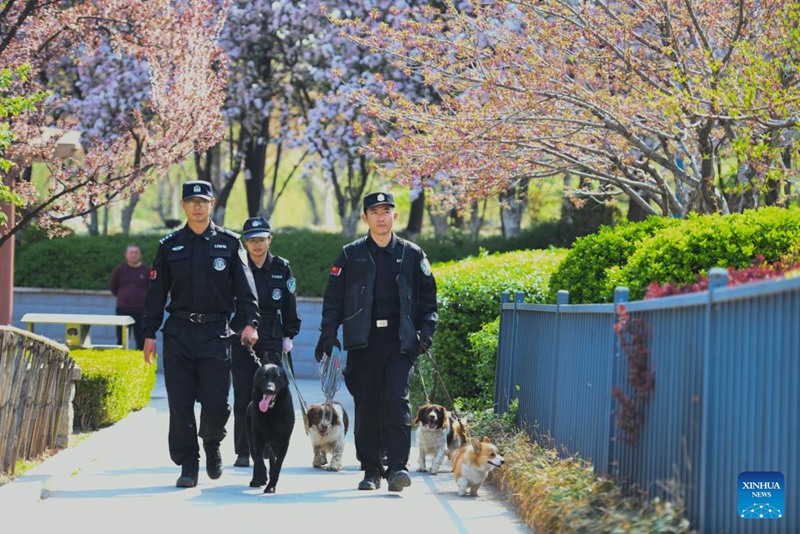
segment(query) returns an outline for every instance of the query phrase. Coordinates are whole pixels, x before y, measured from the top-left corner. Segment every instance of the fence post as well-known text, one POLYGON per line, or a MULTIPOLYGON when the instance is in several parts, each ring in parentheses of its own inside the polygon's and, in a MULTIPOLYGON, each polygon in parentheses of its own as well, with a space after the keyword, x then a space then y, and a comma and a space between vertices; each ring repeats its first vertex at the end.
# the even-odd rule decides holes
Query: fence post
POLYGON ((708 400, 713 396, 710 371, 711 363, 711 358, 713 315, 713 307, 715 290, 726 287, 728 280, 728 271, 723 268, 713 268, 709 270, 709 282, 708 299, 706 305, 704 325, 703 369, 703 382, 701 394, 701 432, 699 490, 699 531, 705 530, 707 521, 707 486, 709 463, 709 434, 710 408, 708 400))
POLYGON ((555 346, 552 379, 553 386, 549 409, 551 428, 547 429, 553 438, 554 428, 554 424, 556 416, 559 381, 559 364, 563 347, 561 341, 560 329, 561 323, 561 305, 569 305, 569 291, 560 289, 557 293, 556 305, 555 346))
MULTIPOLYGON (((503 346, 503 338, 498 339, 497 357, 495 373, 494 406, 494 410, 497 415, 501 415, 502 410, 499 408, 503 404, 508 405, 509 390, 511 377, 513 373, 511 368, 513 355, 516 351, 514 335, 516 317, 516 313, 512 311, 511 320, 511 332, 506 338, 510 345, 510 349, 503 346), (509 355, 501 360, 500 354, 506 354, 509 355)), ((502 312, 503 304, 507 304, 511 302, 509 291, 502 291, 500 301, 501 323, 502 321, 502 312)))
MULTIPOLYGON (((618 459, 615 458, 616 454, 615 446, 616 442, 615 437, 615 421, 613 416, 614 406, 614 398, 612 394, 610 398, 610 404, 608 408, 609 424, 609 453, 608 462, 609 470, 613 475, 618 476, 620 472, 618 459)), ((612 334, 614 338, 613 349, 614 352, 611 359, 611 375, 612 384, 614 384, 620 369, 622 354, 621 344, 619 338, 616 333, 616 329, 612 327, 612 334)), ((629 288, 620 286, 615 288, 614 295, 613 326, 619 322, 618 307, 629 302, 629 288)))
POLYGON ((56 448, 67 448, 69 444, 69 438, 72 432, 74 419, 74 411, 73 402, 76 390, 77 382, 81 380, 82 371, 76 364, 70 371, 66 393, 60 407, 60 414, 59 423, 57 431, 56 448))

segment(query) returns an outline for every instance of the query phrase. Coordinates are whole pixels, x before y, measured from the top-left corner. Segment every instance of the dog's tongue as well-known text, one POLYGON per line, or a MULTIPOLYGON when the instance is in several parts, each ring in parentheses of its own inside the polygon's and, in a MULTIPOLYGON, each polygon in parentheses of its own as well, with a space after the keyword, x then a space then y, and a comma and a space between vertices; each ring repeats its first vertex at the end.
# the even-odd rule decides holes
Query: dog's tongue
POLYGON ((259 403, 259 410, 265 414, 268 410, 274 396, 275 395, 270 395, 264 394, 262 399, 259 403))

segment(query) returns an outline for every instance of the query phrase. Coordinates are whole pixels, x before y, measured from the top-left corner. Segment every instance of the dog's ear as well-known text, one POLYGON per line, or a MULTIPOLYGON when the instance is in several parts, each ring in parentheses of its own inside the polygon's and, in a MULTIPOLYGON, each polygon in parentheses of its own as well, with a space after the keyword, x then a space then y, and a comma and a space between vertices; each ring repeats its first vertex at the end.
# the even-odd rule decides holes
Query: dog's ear
POLYGON ((413 427, 419 424, 421 420, 424 416, 424 411, 426 407, 426 405, 424 405, 419 407, 416 415, 412 423, 413 427))
POLYGON ((274 364, 280 366, 281 364, 281 355, 279 352, 266 350, 260 359, 263 364, 274 364))
POLYGON ((479 453, 481 448, 481 443, 478 439, 474 438, 472 438, 471 443, 472 448, 475 453, 479 453))
POLYGON ((482 443, 491 443, 490 438, 489 440, 488 436, 485 436, 482 441, 484 442, 482 443))

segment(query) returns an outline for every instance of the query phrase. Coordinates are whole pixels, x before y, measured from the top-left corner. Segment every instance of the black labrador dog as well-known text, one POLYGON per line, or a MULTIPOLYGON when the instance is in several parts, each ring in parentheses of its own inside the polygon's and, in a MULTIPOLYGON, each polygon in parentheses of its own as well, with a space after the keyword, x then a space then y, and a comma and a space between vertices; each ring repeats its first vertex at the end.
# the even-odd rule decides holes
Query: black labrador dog
POLYGON ((286 371, 279 364, 267 363, 260 366, 254 376, 251 400, 247 408, 246 417, 246 430, 250 448, 250 453, 254 463, 253 474, 250 487, 266 486, 264 493, 274 493, 288 448, 295 421, 295 414, 286 371), (264 459, 269 458, 270 469, 268 478, 264 459))

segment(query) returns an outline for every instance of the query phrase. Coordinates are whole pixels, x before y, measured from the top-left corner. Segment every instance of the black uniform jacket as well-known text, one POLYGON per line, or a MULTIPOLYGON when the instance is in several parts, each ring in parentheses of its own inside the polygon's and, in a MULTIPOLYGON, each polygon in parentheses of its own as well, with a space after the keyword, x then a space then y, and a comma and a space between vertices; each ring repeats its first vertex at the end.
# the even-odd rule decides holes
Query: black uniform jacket
MULTIPOLYGON (((343 346, 345 350, 365 348, 368 344, 368 338, 374 320, 372 316, 375 280, 375 263, 369 252, 366 236, 343 247, 342 253, 332 266, 324 297, 321 328, 323 336, 335 337, 340 323, 343 331, 343 346)), ((401 344, 401 352, 416 357, 420 352, 418 331, 432 336, 438 320, 435 280, 424 252, 417 245, 393 235, 399 245, 394 248, 400 267, 397 278, 400 301, 399 333, 401 344)))
POLYGON ((248 323, 258 320, 258 304, 253 277, 247 262, 247 255, 240 242, 238 234, 228 231, 211 222, 202 235, 195 234, 188 225, 162 238, 151 270, 143 320, 143 333, 146 338, 154 338, 163 320, 164 308, 168 298, 167 311, 171 313, 178 312, 229 315, 235 311, 248 323))
MULTIPOLYGON (((300 332, 301 320, 297 312, 296 293, 296 282, 291 268, 287 260, 279 256, 269 253, 263 266, 259 269, 249 258, 249 266, 253 274, 258 296, 260 317, 258 330, 259 338, 272 339, 293 338, 300 332)), ((238 313, 230 325, 233 330, 239 332, 246 323, 238 313)))

